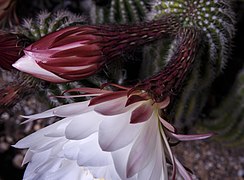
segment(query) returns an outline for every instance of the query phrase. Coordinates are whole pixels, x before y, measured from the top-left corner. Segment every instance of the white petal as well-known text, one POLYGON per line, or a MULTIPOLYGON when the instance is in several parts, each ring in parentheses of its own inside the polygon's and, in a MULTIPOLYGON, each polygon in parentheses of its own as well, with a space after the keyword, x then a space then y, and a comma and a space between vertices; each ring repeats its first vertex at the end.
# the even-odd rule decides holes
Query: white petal
POLYGON ((101 147, 104 151, 113 151, 117 150, 126 146, 133 141, 136 137, 140 130, 141 125, 137 124, 130 124, 130 120, 131 112, 126 112, 128 113, 121 114, 116 116, 108 117, 101 122, 99 129, 99 143, 101 147))
POLYGON ((30 162, 30 161, 32 158, 34 154, 35 153, 31 152, 32 151, 28 149, 23 160, 22 165, 22 166, 29 162, 30 162))
POLYGON ((111 166, 101 167, 88 167, 88 168, 93 175, 94 177, 98 177, 102 179, 100 180, 121 180, 116 171, 117 170, 115 170, 113 165, 109 165, 111 166))
POLYGON ((105 103, 104 103, 99 104, 93 109, 97 112, 103 115, 111 115, 109 116, 120 114, 128 111, 131 107, 125 107, 127 99, 127 97, 122 97, 120 98, 116 98, 118 99, 111 100, 105 103))
POLYGON ((149 164, 140 172, 139 171, 138 179, 157 180, 155 179, 161 180, 168 179, 167 174, 167 170, 165 158, 164 151, 162 151, 162 145, 160 137, 160 134, 158 134, 156 148, 155 146, 155 151, 149 164))
POLYGON ((113 163, 113 161, 109 152, 106 152, 102 151, 98 143, 97 134, 97 133, 92 135, 94 138, 88 142, 85 142, 87 143, 81 145, 80 148, 78 156, 78 164, 81 166, 104 166, 109 165, 113 163))
POLYGON ((132 180, 136 179, 135 177, 127 178, 126 171, 126 166, 128 161, 129 153, 130 153, 132 146, 132 142, 131 144, 123 148, 116 151, 112 152, 112 155, 114 163, 115 168, 118 174, 122 180, 126 180, 130 179, 132 180))
POLYGON ((88 106, 90 101, 83 101, 85 102, 81 102, 69 104, 61 106, 60 107, 55 109, 53 112, 53 113, 55 116, 64 117, 74 116, 77 115, 88 112, 94 109, 92 108, 94 107, 88 106))
POLYGON ((42 165, 47 163, 45 162, 48 162, 50 157, 49 154, 50 156, 50 151, 43 151, 45 152, 36 153, 34 154, 25 171, 24 178, 24 179, 30 177, 34 176, 38 174, 38 170, 41 166, 42 165))
POLYGON ((28 116, 22 116, 23 118, 27 118, 29 119, 25 121, 21 124, 27 123, 33 121, 37 119, 52 117, 54 116, 53 112, 54 110, 60 108, 58 107, 54 108, 43 112, 41 113, 40 113, 28 116))
POLYGON ((144 124, 144 126, 141 132, 135 142, 131 150, 128 161, 127 168, 127 177, 131 177, 137 173, 141 170, 146 166, 147 166, 150 161, 152 154, 155 150, 156 145, 157 141, 157 134, 159 133, 157 116, 154 113, 151 118, 147 121, 144 124))
POLYGON ((78 158, 78 154, 80 150, 80 146, 81 142, 83 145, 82 140, 78 141, 73 140, 69 140, 68 142, 63 145, 62 150, 63 148, 64 157, 71 160, 75 160, 75 162, 78 158))
POLYGON ((57 122, 42 129, 18 141, 13 147, 20 148, 27 148, 31 147, 42 146, 41 142, 48 143, 49 143, 49 140, 53 141, 54 139, 55 138, 47 137, 44 135, 56 130, 56 128, 60 126, 61 124, 66 123, 68 124, 69 122, 69 120, 64 119, 62 120, 57 122))
POLYGON ((69 118, 65 118, 61 120, 60 119, 60 124, 54 129, 53 127, 53 130, 48 132, 44 134, 46 138, 47 137, 63 137, 65 136, 65 132, 66 128, 69 124, 71 121, 69 118))
POLYGON ((75 162, 65 160, 62 162, 62 166, 56 171, 52 173, 46 173, 47 175, 45 179, 56 180, 92 180, 94 179, 92 174, 87 170, 84 168, 78 166, 75 162))
POLYGON ((98 129, 99 125, 103 118, 102 116, 93 111, 90 112, 76 116, 75 116, 68 118, 72 120, 72 121, 67 127, 65 133, 67 139, 76 140, 82 139, 87 137, 93 133, 98 131, 98 129))
POLYGON ((23 72, 28 73, 38 78, 48 81, 57 83, 64 82, 68 82, 68 80, 61 78, 54 74, 40 67, 33 58, 27 55, 24 55, 24 56, 14 63, 12 66, 19 70, 23 72))

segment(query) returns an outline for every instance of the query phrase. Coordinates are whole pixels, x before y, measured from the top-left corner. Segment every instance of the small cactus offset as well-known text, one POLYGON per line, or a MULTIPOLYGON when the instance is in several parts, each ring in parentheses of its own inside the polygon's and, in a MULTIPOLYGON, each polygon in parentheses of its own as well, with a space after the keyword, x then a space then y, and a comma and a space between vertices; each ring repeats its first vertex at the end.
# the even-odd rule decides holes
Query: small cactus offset
POLYGON ((37 18, 34 18, 24 19, 22 25, 17 28, 16 33, 25 35, 28 39, 34 42, 38 40, 42 37, 52 32, 54 32, 58 30, 72 25, 81 24, 87 23, 84 17, 77 15, 74 14, 68 11, 62 10, 52 13, 48 12, 45 10, 37 14, 37 18))

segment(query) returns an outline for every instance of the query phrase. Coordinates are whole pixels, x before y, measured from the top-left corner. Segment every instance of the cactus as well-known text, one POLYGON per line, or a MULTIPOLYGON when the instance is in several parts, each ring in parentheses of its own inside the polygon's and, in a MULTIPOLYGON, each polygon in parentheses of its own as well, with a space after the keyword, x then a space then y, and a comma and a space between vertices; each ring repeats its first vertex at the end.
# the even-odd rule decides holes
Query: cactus
POLYGON ((225 97, 223 101, 219 103, 218 107, 211 111, 210 115, 208 119, 204 119, 201 127, 206 129, 211 130, 219 134, 216 139, 228 145, 242 145, 244 142, 244 134, 243 130, 244 126, 243 120, 244 114, 244 105, 243 107, 244 99, 244 70, 242 69, 239 73, 235 82, 227 97, 225 97))

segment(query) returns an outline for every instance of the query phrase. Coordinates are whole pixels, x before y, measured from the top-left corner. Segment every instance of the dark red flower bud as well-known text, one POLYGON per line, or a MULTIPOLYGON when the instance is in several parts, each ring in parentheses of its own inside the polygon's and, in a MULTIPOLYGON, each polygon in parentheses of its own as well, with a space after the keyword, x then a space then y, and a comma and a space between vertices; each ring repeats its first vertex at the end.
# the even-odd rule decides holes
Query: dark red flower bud
POLYGON ((87 77, 94 74, 102 68, 104 64, 114 60, 124 52, 128 52, 134 48, 167 36, 173 36, 177 33, 179 24, 177 20, 172 17, 165 17, 160 20, 131 25, 97 25, 99 26, 92 25, 88 25, 65 28, 56 32, 49 34, 31 45, 24 50, 25 54, 19 61, 14 64, 14 67, 20 70, 31 74, 36 77, 53 82, 63 82, 77 80, 87 77))

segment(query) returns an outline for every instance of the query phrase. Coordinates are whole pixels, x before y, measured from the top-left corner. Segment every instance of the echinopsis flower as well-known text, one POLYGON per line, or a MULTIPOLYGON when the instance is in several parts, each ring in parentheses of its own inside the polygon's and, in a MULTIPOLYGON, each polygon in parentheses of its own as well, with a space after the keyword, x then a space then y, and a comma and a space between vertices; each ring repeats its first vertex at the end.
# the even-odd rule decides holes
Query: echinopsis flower
POLYGON ((166 159, 172 162, 173 168, 173 176, 174 178, 177 170, 185 179, 190 178, 189 174, 172 154, 167 138, 172 138, 180 140, 188 140, 203 139, 211 136, 211 134, 199 135, 176 135, 173 127, 161 117, 161 110, 167 107, 171 98, 167 98, 163 101, 159 103, 155 103, 146 92, 140 92, 134 93, 127 97, 128 90, 126 89, 117 92, 88 88, 81 88, 77 90, 84 92, 83 96, 93 96, 92 100, 60 106, 42 113, 25 117, 30 119, 27 122, 42 118, 46 118, 54 116, 62 117, 63 119, 26 137, 13 145, 18 148, 28 148, 23 164, 29 163, 25 172, 24 179, 94 179, 94 178, 110 180, 121 179, 131 179, 146 180, 167 179, 168 176, 166 164, 166 159))
MULTIPOLYGON (((191 179, 191 176, 184 168, 172 153, 168 140, 170 138, 183 141, 188 140, 204 139, 212 135, 211 134, 197 135, 177 135, 173 126, 161 117, 163 110, 167 108, 172 95, 170 90, 179 88, 196 55, 200 39, 200 35, 196 29, 190 28, 182 28, 176 38, 177 45, 169 63, 160 73, 140 83, 135 87, 130 89, 126 88, 116 92, 87 88, 75 89, 86 93, 77 97, 90 96, 94 97, 87 101, 60 106, 42 113, 30 116, 26 116, 28 122, 36 119, 52 117, 53 116, 62 117, 63 119, 19 141, 15 146, 19 148, 28 148, 24 163, 29 163, 25 173, 24 179, 87 179, 91 178, 118 179, 168 179, 166 160, 172 164, 173 168, 173 174, 172 178, 174 179, 178 171, 184 179, 191 179)), ((75 90, 68 90, 69 93, 75 90)))
POLYGON ((120 25, 112 26, 101 25, 97 26, 93 25, 88 25, 69 27, 60 30, 50 34, 42 38, 38 41, 32 44, 24 50, 25 55, 14 64, 14 67, 24 72, 29 73, 36 77, 53 82, 64 82, 78 80, 94 74, 98 71, 107 63, 115 59, 124 52, 127 52, 134 48, 152 41, 154 41, 164 37, 175 36, 179 28, 179 22, 172 16, 170 17, 166 16, 156 21, 141 23, 143 24, 127 25, 120 25))
POLYGON ((1 31, 0 32, 0 67, 6 70, 10 70, 13 69, 12 64, 16 62, 23 54, 22 55, 21 51, 23 48, 22 44, 21 46, 21 41, 17 36, 17 35, 1 31))

